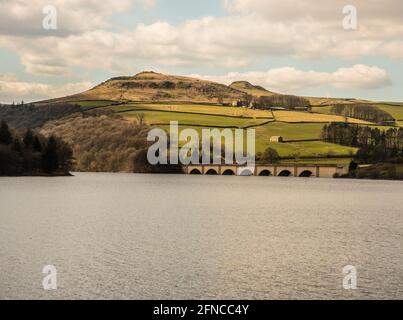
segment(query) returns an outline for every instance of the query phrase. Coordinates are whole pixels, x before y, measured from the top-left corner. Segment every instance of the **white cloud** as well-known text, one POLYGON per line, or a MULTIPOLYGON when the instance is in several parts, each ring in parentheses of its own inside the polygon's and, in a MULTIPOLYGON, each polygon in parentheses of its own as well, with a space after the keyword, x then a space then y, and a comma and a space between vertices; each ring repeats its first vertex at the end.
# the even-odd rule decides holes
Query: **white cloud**
POLYGON ((0 0, 0 33, 24 36, 48 36, 49 34, 63 36, 94 30, 97 28, 107 28, 112 26, 110 19, 112 15, 122 13, 130 12, 132 8, 136 9, 137 5, 147 8, 152 8, 155 4, 155 0, 33 0, 0 0), (45 16, 43 12, 43 8, 49 5, 54 6, 57 11, 57 30, 50 32, 42 28, 42 21, 45 16))
POLYGON ((19 55, 27 73, 45 75, 68 75, 76 68, 88 70, 94 69, 117 73, 126 73, 139 65, 170 66, 210 66, 230 69, 249 66, 254 61, 272 56, 290 56, 305 59, 319 59, 325 57, 348 59, 370 56, 403 59, 403 49, 403 2, 398 0, 373 1, 355 0, 350 2, 358 7, 359 19, 359 31, 349 32, 342 28, 344 0, 264 0, 225 0, 224 4, 231 14, 221 17, 206 17, 187 21, 179 25, 173 25, 163 21, 147 24, 138 24, 134 29, 110 28, 111 15, 124 12, 136 5, 151 7, 156 4, 154 0, 106 0, 102 1, 88 0, 52 0, 58 7, 60 12, 61 34, 44 33, 32 27, 40 28, 39 17, 41 4, 50 2, 46 0, 13 0, 8 1, 0 0, 0 46, 14 49, 19 55))
POLYGON ((37 101, 43 99, 54 98, 78 93, 86 90, 92 87, 92 83, 88 82, 68 83, 61 85, 52 85, 40 83, 19 81, 14 75, 0 75, 0 102, 5 103, 9 103, 13 101, 19 101, 23 100, 27 102, 37 101))
POLYGON ((359 64, 348 68, 340 68, 333 72, 302 71, 291 67, 278 68, 269 70, 265 72, 257 72, 237 73, 233 72, 222 76, 208 76, 192 75, 209 80, 219 82, 228 85, 235 81, 244 80, 256 85, 260 85, 274 91, 285 93, 295 93, 296 90, 307 89, 318 87, 329 87, 341 89, 376 89, 387 85, 391 82, 385 70, 375 66, 368 66, 359 64))
POLYGON ((316 0, 257 0, 223 0, 223 7, 232 12, 236 12, 243 15, 254 14, 271 20, 284 21, 300 19, 305 19, 309 17, 315 20, 323 20, 336 22, 340 24, 343 15, 342 10, 346 5, 354 5, 358 10, 359 17, 363 22, 381 20, 387 19, 388 20, 402 21, 401 13, 403 10, 403 3, 398 0, 383 0, 382 2, 371 0, 352 0, 348 1, 342 0, 323 0, 319 2, 316 0))

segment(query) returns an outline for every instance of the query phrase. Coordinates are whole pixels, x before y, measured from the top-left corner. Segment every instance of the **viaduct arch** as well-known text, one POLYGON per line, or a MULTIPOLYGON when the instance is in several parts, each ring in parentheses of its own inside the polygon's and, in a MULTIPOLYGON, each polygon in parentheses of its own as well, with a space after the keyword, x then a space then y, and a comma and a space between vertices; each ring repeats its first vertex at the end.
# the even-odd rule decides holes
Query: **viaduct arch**
POLYGON ((324 178, 332 178, 336 175, 340 175, 347 174, 349 170, 349 165, 333 165, 329 164, 319 165, 277 164, 272 164, 270 165, 257 165, 254 167, 250 167, 235 165, 190 165, 182 167, 185 174, 200 175, 214 175, 237 176, 255 176, 268 177, 272 176, 291 177, 302 177, 307 178, 311 177, 324 178))

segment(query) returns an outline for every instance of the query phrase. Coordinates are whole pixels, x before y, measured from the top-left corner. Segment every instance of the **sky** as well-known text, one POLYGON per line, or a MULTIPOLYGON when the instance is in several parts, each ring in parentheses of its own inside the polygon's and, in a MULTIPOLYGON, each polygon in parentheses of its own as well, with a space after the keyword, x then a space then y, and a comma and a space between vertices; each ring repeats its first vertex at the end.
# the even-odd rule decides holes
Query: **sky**
POLYGON ((133 75, 145 70, 178 75, 193 76, 226 84, 239 80, 245 80, 279 93, 326 97, 361 98, 382 101, 403 101, 403 1, 397 0, 189 0, 0 0, 0 102, 7 103, 14 101, 34 101, 82 92, 114 76, 133 75))

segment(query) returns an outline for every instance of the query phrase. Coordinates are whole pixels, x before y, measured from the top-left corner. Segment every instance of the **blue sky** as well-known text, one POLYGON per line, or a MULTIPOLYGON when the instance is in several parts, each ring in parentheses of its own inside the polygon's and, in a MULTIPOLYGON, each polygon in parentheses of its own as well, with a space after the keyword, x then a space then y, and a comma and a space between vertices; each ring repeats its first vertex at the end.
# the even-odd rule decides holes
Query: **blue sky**
POLYGON ((0 101, 5 102, 22 99, 28 101, 80 92, 115 75, 132 75, 143 70, 152 70, 165 73, 196 76, 228 84, 235 80, 246 80, 278 92, 311 96, 352 97, 386 101, 403 101, 403 33, 401 11, 403 7, 401 0, 389 0, 376 3, 359 0, 352 1, 357 12, 358 30, 345 30, 342 25, 344 1, 284 0, 124 0, 84 1, 52 0, 46 1, 11 0, 0 3, 0 101), (57 31, 44 30, 41 24, 46 15, 41 10, 48 4, 54 5, 57 13, 57 31))

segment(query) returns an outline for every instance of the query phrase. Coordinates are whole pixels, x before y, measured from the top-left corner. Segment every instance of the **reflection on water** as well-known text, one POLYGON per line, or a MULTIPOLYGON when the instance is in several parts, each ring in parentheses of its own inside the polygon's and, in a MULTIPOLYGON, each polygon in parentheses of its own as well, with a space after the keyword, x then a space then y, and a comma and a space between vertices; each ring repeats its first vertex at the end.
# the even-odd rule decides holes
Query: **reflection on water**
POLYGON ((97 298, 136 299, 266 299, 403 298, 403 223, 402 204, 403 182, 393 182, 261 177, 226 177, 105 174, 78 174, 71 178, 0 178, 0 298, 85 299, 97 298), (58 267, 58 290, 45 292, 42 287, 42 267, 49 264, 58 267), (348 292, 342 288, 343 277, 342 268, 347 265, 356 266, 358 271, 358 290, 348 292))

